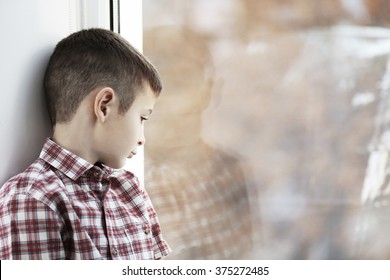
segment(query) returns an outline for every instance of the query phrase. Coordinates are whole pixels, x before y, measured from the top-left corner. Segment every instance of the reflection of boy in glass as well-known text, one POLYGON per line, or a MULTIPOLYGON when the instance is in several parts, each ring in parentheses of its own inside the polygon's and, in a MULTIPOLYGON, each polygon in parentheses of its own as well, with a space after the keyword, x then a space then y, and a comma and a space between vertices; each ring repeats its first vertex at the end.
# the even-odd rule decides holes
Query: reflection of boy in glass
POLYGON ((191 30, 172 26, 151 29, 144 32, 144 52, 159 69, 164 81, 164 93, 154 114, 158 117, 149 121, 146 136, 156 140, 146 147, 146 169, 145 179, 155 206, 158 210, 160 221, 167 230, 166 237, 174 249, 173 258, 190 259, 236 259, 249 257, 252 239, 252 232, 246 182, 240 164, 236 158, 206 144, 201 138, 202 122, 202 113, 208 105, 212 88, 209 65, 210 59, 208 49, 203 37, 191 30))

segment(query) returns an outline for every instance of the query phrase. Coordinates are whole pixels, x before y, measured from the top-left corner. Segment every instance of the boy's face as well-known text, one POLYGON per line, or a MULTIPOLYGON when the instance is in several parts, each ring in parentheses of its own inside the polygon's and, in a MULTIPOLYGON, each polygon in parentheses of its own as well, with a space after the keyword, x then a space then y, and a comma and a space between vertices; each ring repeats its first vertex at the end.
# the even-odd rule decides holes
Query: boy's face
POLYGON ((104 164, 113 168, 120 168, 124 166, 126 162, 126 158, 132 158, 137 152, 137 147, 145 143, 144 130, 144 124, 152 112, 154 105, 156 101, 156 97, 149 85, 145 85, 138 93, 133 103, 128 111, 124 114, 119 114, 118 110, 114 110, 106 126, 101 144, 99 148, 100 157, 100 161, 104 164))

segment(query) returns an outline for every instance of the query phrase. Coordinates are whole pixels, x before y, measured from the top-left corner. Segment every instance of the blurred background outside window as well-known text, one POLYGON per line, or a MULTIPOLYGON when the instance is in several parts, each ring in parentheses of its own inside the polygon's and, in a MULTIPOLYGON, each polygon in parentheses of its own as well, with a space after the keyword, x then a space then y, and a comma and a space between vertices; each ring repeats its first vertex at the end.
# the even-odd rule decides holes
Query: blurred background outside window
POLYGON ((172 259, 373 259, 390 258, 390 182, 389 178, 390 120, 390 63, 390 1, 383 0, 143 0, 144 53, 156 65, 163 79, 164 89, 153 114, 146 125, 145 168, 145 183, 159 216, 167 240, 173 247, 172 259))

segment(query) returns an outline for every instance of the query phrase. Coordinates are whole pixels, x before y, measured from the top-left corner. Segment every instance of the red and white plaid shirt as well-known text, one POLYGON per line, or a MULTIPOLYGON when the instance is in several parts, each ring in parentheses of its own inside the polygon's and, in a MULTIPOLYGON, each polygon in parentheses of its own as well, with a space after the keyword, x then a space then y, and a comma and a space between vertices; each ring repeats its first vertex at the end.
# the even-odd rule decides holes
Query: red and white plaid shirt
POLYGON ((166 255, 171 251, 167 243, 163 240, 159 223, 154 209, 147 194, 139 185, 137 178, 130 172, 124 170, 112 169, 102 165, 93 165, 61 147, 51 140, 47 139, 38 159, 22 173, 10 179, 0 190, 0 259, 158 259, 166 255))

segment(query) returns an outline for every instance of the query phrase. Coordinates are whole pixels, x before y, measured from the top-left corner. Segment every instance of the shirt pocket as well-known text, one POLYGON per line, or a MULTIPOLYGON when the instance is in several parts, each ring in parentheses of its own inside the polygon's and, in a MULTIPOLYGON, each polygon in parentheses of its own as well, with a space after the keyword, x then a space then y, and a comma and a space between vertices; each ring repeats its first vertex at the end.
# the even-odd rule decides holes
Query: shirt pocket
POLYGON ((128 223, 123 226, 121 232, 123 239, 123 248, 124 255, 128 255, 129 260, 130 259, 145 260, 150 259, 154 259, 153 244, 152 234, 151 230, 151 226, 147 223, 128 223))

